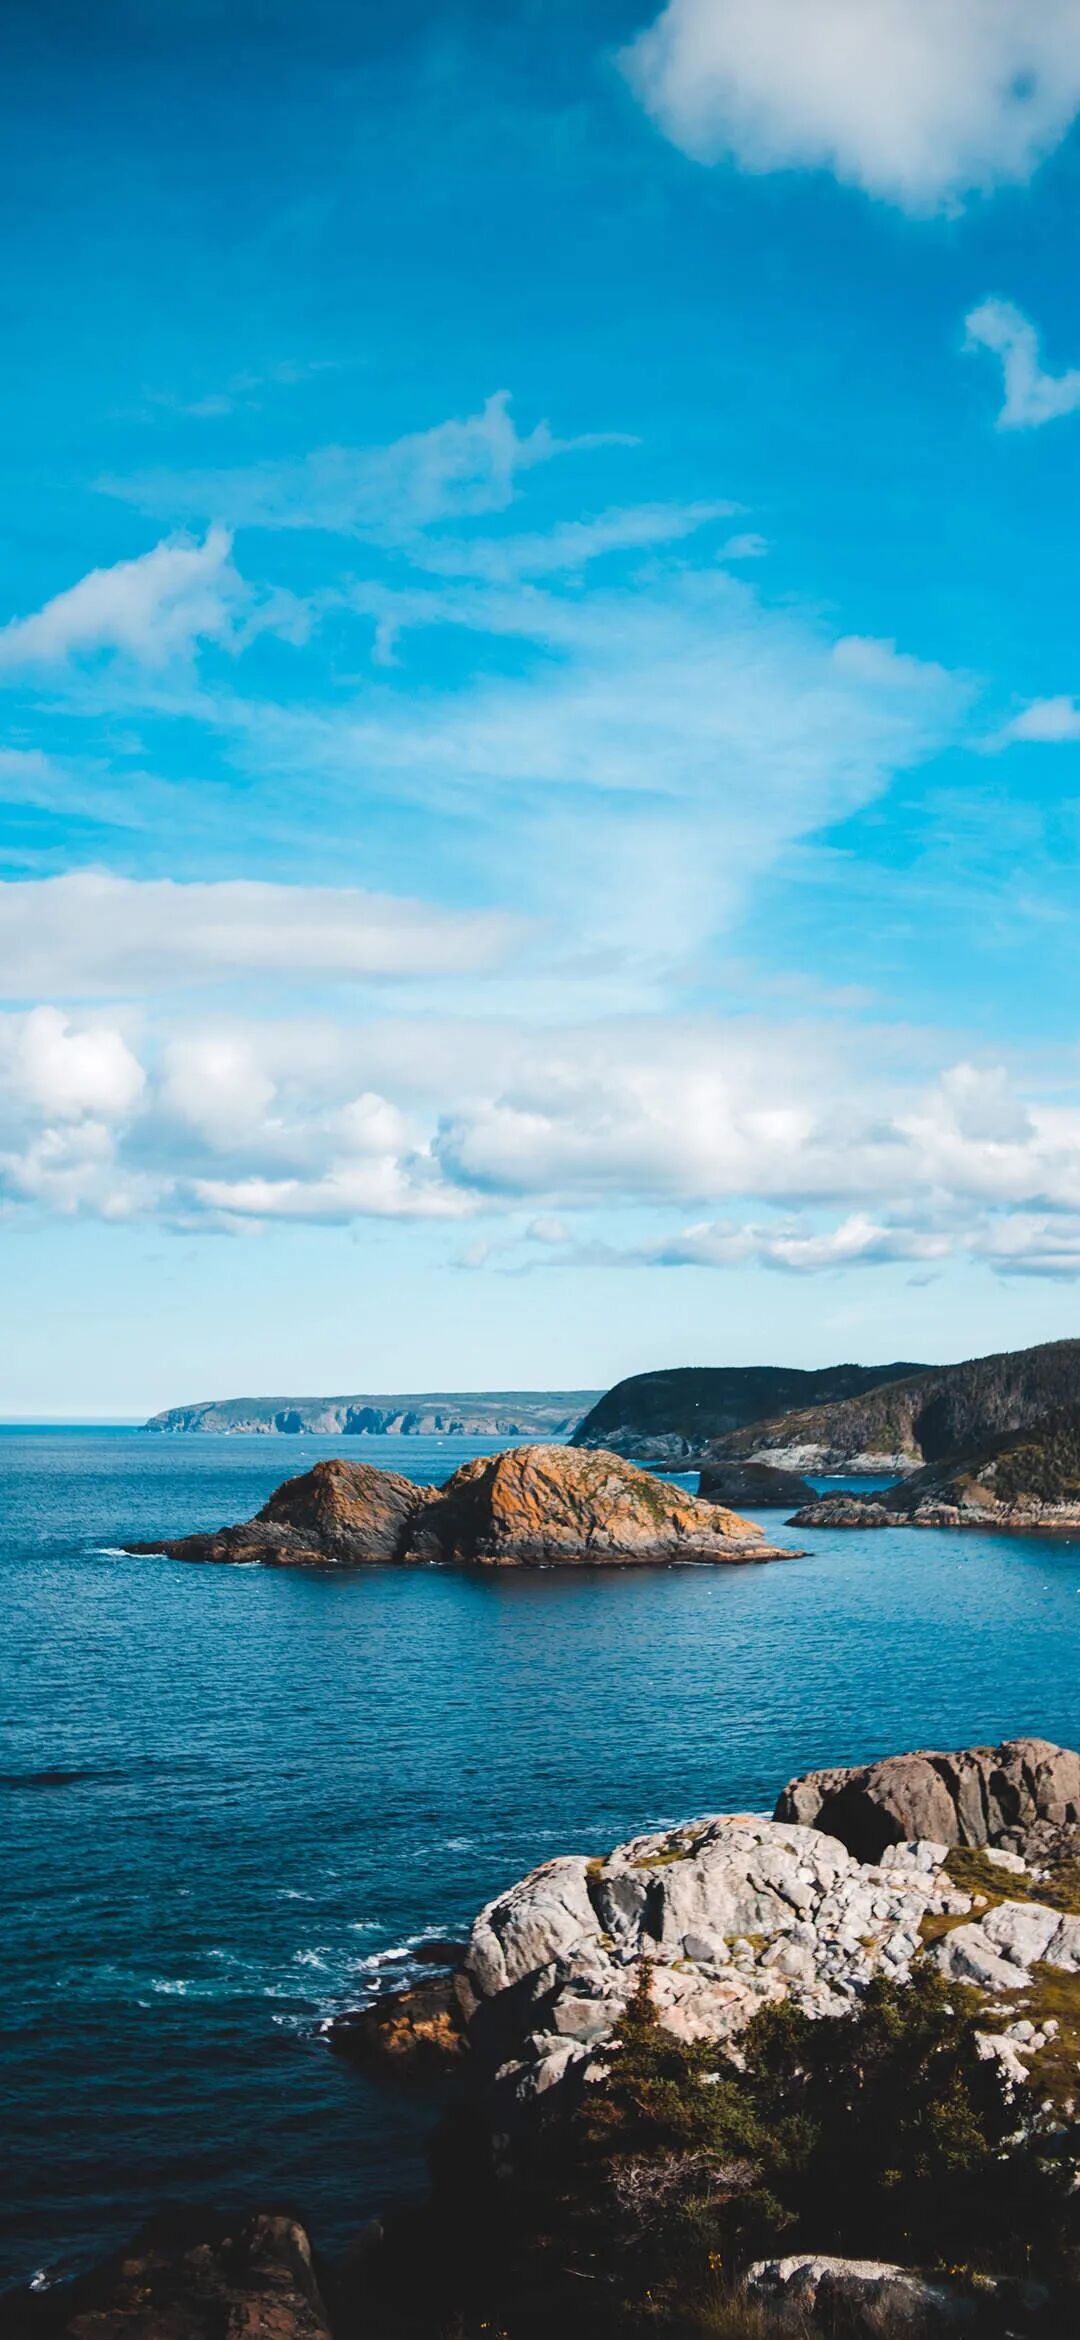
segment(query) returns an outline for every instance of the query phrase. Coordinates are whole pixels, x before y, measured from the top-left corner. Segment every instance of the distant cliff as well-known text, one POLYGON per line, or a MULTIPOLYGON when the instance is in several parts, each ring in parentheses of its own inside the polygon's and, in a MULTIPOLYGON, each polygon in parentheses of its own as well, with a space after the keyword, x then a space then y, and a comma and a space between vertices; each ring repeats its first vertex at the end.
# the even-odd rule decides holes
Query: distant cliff
POLYGON ((794 1411, 778 1409, 772 1418, 734 1429, 720 1443, 721 1454, 811 1473, 830 1474, 907 1472, 954 1457, 976 1454, 1006 1436, 1080 1401, 1080 1341, 1067 1340, 937 1368, 913 1370, 906 1377, 835 1403, 820 1403, 794 1411))
POLYGON ((925 1370, 906 1361, 880 1366, 845 1364, 814 1370, 772 1366, 673 1369, 632 1376, 616 1384, 592 1407, 573 1434, 573 1445, 604 1448, 648 1462, 673 1463, 702 1456, 714 1444, 746 1425, 824 1403, 842 1401, 925 1370))
POLYGON ((599 1394, 588 1391, 505 1391, 474 1393, 362 1394, 348 1396, 236 1398, 174 1407, 152 1417, 144 1426, 148 1431, 164 1433, 257 1434, 342 1436, 382 1435, 557 1439, 568 1436, 599 1394))

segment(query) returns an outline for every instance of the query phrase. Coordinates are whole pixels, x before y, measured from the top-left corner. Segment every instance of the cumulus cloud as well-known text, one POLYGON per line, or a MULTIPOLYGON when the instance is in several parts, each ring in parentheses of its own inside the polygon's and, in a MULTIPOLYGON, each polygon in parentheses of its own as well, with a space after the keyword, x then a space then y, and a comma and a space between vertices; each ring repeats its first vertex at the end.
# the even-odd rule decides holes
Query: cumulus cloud
POLYGON ((448 421, 380 447, 331 446, 316 450, 296 462, 274 463, 210 472, 157 472, 100 481, 101 488, 149 512, 177 516, 224 516, 232 525, 276 529, 316 529, 391 543, 411 540, 436 523, 502 512, 512 503, 518 475, 563 454, 634 442, 622 434, 585 434, 560 440, 545 421, 520 435, 511 415, 508 391, 490 396, 477 414, 448 421))
POLYGON ((425 903, 347 888, 292 886, 244 880, 182 883, 169 880, 133 880, 91 869, 49 879, 0 882, 0 997, 59 996, 74 998, 179 988, 246 976, 276 974, 290 979, 400 977, 468 972, 498 963, 516 929, 513 921, 500 914, 450 912, 425 903))
POLYGON ((50 1006, 40 1005, 23 1017, 0 1019, 0 1076, 10 1092, 44 1115, 66 1121, 97 1113, 108 1119, 124 1119, 138 1103, 145 1084, 144 1071, 119 1031, 103 1026, 74 1027, 68 1017, 50 1006))
POLYGON ((1033 428, 1080 408, 1080 368, 1070 369, 1060 375, 1052 375, 1041 366, 1039 337, 1034 326, 1015 305, 1004 300, 991 297, 971 311, 965 321, 967 350, 988 350, 1001 360, 1005 397, 997 420, 999 430, 1033 428))
POLYGON ((643 105, 674 144, 704 163, 730 157, 744 169, 826 168, 847 183, 917 213, 952 207, 971 192, 1026 179, 1063 137, 1080 106, 1080 12, 1070 0, 845 0, 671 0, 659 17, 622 54, 623 71, 643 105))
POLYGON ((0 669, 51 666, 105 652, 117 653, 143 666, 158 667, 190 653, 197 641, 226 641, 234 632, 252 596, 231 561, 231 537, 226 529, 215 525, 201 542, 182 536, 171 537, 139 557, 92 571, 30 616, 10 620, 0 631, 0 669))
POLYGON ((505 1263, 524 1249, 526 1263, 727 1269, 754 1265, 799 1275, 969 1256, 1001 1274, 1061 1274, 1080 1270, 1080 1102, 1043 1101, 998 1066, 955 1062, 928 1083, 891 1061, 884 1034, 855 1041, 823 1028, 655 1018, 522 1032, 515 1024, 401 1018, 362 1027, 219 1022, 134 1042, 120 1024, 42 1008, 0 1018, 0 1194, 11 1204, 116 1218, 154 1217, 170 1226, 256 1229, 287 1221, 339 1225, 366 1218, 451 1222, 493 1215, 508 1232, 475 1245, 472 1264, 505 1263), (673 1233, 619 1243, 619 1212, 683 1213, 673 1233), (601 1206, 611 1236, 584 1241, 578 1229, 601 1206))

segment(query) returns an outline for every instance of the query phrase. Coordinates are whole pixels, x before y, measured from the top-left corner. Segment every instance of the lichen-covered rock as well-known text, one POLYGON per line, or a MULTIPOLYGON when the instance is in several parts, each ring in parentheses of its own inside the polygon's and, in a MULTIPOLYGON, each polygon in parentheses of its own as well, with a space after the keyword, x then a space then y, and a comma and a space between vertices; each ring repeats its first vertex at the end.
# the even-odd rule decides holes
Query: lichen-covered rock
POLYGON ((464 2044, 458 2002, 448 1971, 381 1996, 368 2006, 331 2019, 325 2027, 328 2043, 334 2052, 350 2063, 392 2074, 395 2078, 425 2082, 441 2078, 460 2058, 464 2044))
POLYGON ((464 1465, 429 1505, 413 1537, 414 1549, 444 1561, 504 1565, 742 1560, 776 1556, 757 1527, 729 1509, 699 1502, 682 1488, 602 1450, 575 1450, 560 1446, 532 1446, 512 1450, 464 1465))
POLYGON ((133 1552, 159 1552, 190 1561, 308 1565, 314 1562, 396 1564, 405 1559, 413 1525, 433 1491, 398 1475, 368 1465, 334 1459, 318 1463, 309 1471, 280 1485, 255 1518, 242 1524, 184 1538, 129 1546, 133 1552))
MULTIPOLYGON (((743 1814, 704 1818, 619 1845, 602 1860, 569 1855, 549 1861, 488 1904, 474 1924, 455 1985, 466 2040, 478 2069, 510 2104, 521 2108, 573 2076, 595 2078, 646 1961, 651 1969, 651 1994, 662 2023, 683 2042, 713 2041, 738 2061, 740 2035, 761 2007, 786 1997, 811 2018, 851 2012, 876 1975, 903 1984, 923 1961, 989 1995, 985 2051, 998 2065, 1007 2090, 1027 2077, 1027 2061, 1052 2035, 1029 2018, 1028 1996, 1047 1973, 1080 1977, 1080 1904, 1075 1868, 1040 1871, 1015 1853, 964 1854, 940 1837, 892 1843, 867 1859, 819 1827, 743 1814)), ((1046 1742, 1016 1742, 1023 1754, 998 1749, 1003 1780, 1022 1769, 1033 1801, 1070 1777, 1046 1742)), ((940 1815, 956 1821, 952 1803, 940 1815)))
POLYGON ((802 1503, 788 1524, 801 1527, 822 1528, 868 1528, 879 1529, 902 1524, 898 1517, 890 1514, 882 1501, 844 1492, 830 1495, 813 1495, 812 1499, 802 1503))
POLYGON ((345 1564, 525 1566, 755 1562, 786 1557, 753 1523, 715 1504, 699 1502, 683 1489, 605 1452, 536 1445, 514 1449, 466 1464, 439 1490, 366 1465, 330 1460, 279 1487, 254 1520, 214 1532, 127 1548, 195 1561, 262 1562, 276 1565, 345 1564))
POLYGON ((930 1837, 948 1844, 977 1846, 1018 1840, 1035 1824, 1063 1825, 1080 1822, 1080 1754, 1030 1737, 958 1752, 923 1751, 889 1757, 864 1766, 811 1772, 789 1782, 774 1807, 777 1820, 815 1827, 839 1838, 858 1858, 876 1859, 889 1844, 930 1837))

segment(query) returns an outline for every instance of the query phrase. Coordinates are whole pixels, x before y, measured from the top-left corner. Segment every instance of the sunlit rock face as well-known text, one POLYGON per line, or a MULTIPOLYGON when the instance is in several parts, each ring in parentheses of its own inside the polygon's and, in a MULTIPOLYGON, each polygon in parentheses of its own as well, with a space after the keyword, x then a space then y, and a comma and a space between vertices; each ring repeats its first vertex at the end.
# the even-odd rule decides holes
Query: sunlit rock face
POLYGON ((128 1548, 194 1561, 274 1564, 527 1566, 728 1563, 786 1558, 755 1524, 720 1505, 704 1502, 613 1454, 542 1445, 513 1449, 466 1464, 440 1490, 418 1485, 394 1473, 343 1460, 326 1461, 279 1487, 254 1520, 209 1533, 128 1548))

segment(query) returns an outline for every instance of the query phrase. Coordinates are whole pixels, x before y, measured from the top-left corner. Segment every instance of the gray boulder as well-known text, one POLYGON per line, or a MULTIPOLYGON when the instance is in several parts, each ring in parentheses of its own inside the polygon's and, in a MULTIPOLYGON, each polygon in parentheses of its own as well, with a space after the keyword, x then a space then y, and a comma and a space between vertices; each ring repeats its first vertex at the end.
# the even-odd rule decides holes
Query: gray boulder
POLYGON ((838 1838, 860 1861, 876 1861, 888 1846, 918 1839, 973 1846, 1014 1843, 1022 1850, 1027 1831, 1045 1823, 1058 1827, 1080 1823, 1080 1755, 1043 1740, 1027 1738, 955 1752, 923 1751, 889 1757, 865 1766, 809 1772, 789 1782, 776 1802, 776 1820, 813 1828, 838 1838))
POLYGON ((976 2318, 973 2303, 948 2283, 929 2280, 918 2272, 889 2263, 822 2255, 795 2255, 757 2262, 748 2270, 747 2287, 751 2294, 796 2320, 809 2315, 832 2329, 839 2323, 845 2332, 868 2336, 928 2333, 969 2328, 976 2318))

